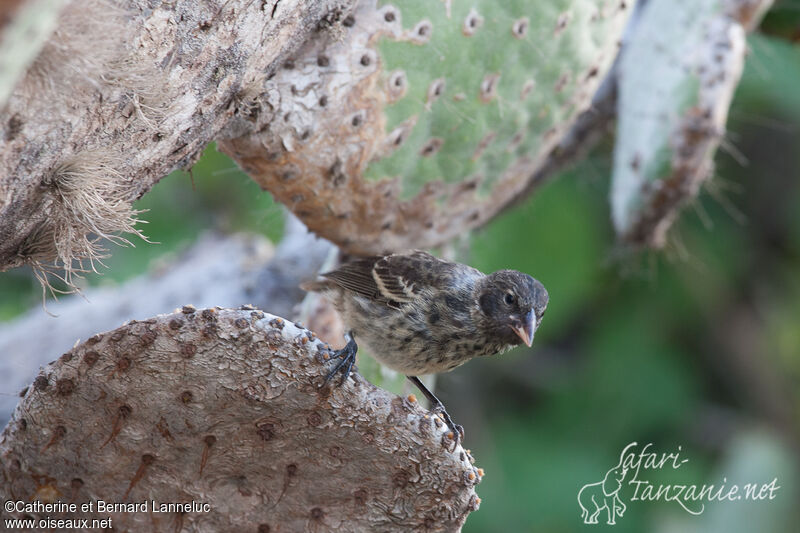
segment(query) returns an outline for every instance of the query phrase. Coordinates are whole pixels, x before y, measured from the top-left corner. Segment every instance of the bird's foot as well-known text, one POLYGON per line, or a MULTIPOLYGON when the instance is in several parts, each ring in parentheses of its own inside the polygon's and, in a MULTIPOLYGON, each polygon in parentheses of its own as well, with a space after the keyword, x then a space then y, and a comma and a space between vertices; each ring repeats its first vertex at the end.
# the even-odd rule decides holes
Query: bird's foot
POLYGON ((453 434, 453 439, 456 444, 463 442, 464 436, 464 429, 462 425, 456 424, 454 422, 449 415, 442 404, 435 406, 432 410, 440 414, 448 428, 450 429, 453 434))
POLYGON ((346 381, 350 374, 356 359, 358 347, 353 335, 352 331, 345 334, 345 338, 348 342, 342 349, 338 350, 333 353, 333 360, 339 360, 326 377, 322 386, 324 387, 339 371, 343 371, 343 376, 340 385, 346 381))

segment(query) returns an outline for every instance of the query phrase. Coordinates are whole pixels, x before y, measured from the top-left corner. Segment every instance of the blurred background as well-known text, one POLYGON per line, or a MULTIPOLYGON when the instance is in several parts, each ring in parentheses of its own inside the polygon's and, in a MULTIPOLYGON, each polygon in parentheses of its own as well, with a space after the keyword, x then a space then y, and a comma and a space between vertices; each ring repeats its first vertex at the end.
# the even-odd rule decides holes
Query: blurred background
MULTIPOLYGON (((648 472, 646 478, 655 484, 769 483, 775 477, 780 488, 774 501, 710 503, 699 517, 687 514, 676 502, 631 502, 629 488, 619 494, 629 507, 613 531, 798 532, 800 406, 800 1, 781 1, 768 14, 760 30, 749 39, 751 53, 734 102, 715 177, 700 199, 685 211, 666 250, 656 253, 633 254, 617 249, 607 207, 612 140, 596 148, 586 159, 544 186, 520 206, 508 211, 458 246, 459 259, 487 272, 509 267, 526 272, 543 281, 551 296, 550 306, 532 348, 475 361, 437 379, 437 390, 454 419, 466 427, 466 444, 487 474, 477 489, 483 503, 466 523, 466 532, 611 530, 608 525, 583 526, 576 496, 583 484, 600 481, 628 443, 653 443, 653 451, 669 453, 681 448, 681 457, 689 460, 679 469, 648 472)), ((203 230, 259 232, 278 243, 283 232, 284 214, 271 198, 212 146, 189 173, 177 172, 164 179, 137 204, 148 224, 142 229, 155 244, 137 242, 135 248, 114 248, 103 275, 86 277, 90 285, 116 284, 151 270, 188 247, 203 230)), ((29 270, 20 269, 0 274, 0 320, 7 321, 41 304, 41 289, 29 270)))

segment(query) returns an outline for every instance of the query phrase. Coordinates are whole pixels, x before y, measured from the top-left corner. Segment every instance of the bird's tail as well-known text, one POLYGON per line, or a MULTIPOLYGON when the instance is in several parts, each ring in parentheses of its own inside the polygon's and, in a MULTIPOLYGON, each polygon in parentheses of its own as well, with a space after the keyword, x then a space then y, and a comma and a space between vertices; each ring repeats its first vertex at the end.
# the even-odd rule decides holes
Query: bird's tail
POLYGON ((330 281, 326 280, 315 280, 311 281, 307 281, 300 284, 300 288, 306 291, 311 292, 323 292, 330 288, 330 281))

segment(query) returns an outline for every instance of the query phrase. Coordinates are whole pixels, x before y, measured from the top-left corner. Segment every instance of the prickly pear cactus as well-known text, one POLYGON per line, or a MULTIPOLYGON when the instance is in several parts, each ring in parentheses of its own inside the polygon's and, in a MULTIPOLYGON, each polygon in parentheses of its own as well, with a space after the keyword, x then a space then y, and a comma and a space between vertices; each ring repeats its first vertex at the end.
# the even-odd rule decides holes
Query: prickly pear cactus
POLYGON ((638 245, 660 247, 665 244, 667 233, 681 206, 695 197, 701 185, 713 173, 713 157, 724 134, 728 110, 742 71, 746 49, 745 32, 757 24, 772 0, 652 0, 645 7, 636 28, 621 57, 619 76, 618 126, 611 199, 614 225, 621 240, 638 245))
POLYGON ((179 311, 126 325, 88 339, 45 367, 22 395, 22 400, 0 438, 0 498, 21 503, 3 517, 34 519, 56 518, 40 509, 24 509, 24 502, 107 502, 103 508, 60 513, 57 518, 67 520, 109 520, 116 531, 330 531, 353 532, 459 531, 470 512, 481 506, 475 488, 482 480, 483 470, 475 467, 470 453, 452 440, 442 420, 421 408, 415 397, 400 398, 369 384, 354 373, 343 385, 320 387, 331 362, 328 352, 310 331, 252 308, 197 310, 187 305, 179 311))
POLYGON ((396 4, 364 0, 328 36, 309 43, 269 81, 251 86, 250 117, 259 133, 220 143, 222 148, 316 232, 354 253, 372 253, 415 247, 432 247, 485 222, 523 190, 531 176, 579 113, 587 107, 598 84, 613 61, 632 2, 599 0, 434 1, 410 0, 396 4))

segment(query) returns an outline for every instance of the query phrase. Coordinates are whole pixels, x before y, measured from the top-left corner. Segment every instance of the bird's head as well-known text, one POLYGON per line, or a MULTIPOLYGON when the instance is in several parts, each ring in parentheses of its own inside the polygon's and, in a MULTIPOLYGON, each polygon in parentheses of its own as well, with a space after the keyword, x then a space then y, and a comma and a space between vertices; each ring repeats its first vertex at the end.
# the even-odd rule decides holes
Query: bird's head
POLYGON ((477 288, 479 308, 482 315, 481 322, 490 335, 510 345, 517 345, 523 342, 530 347, 534 334, 540 323, 549 299, 547 291, 541 283, 529 275, 513 270, 501 270, 485 277, 477 288))

